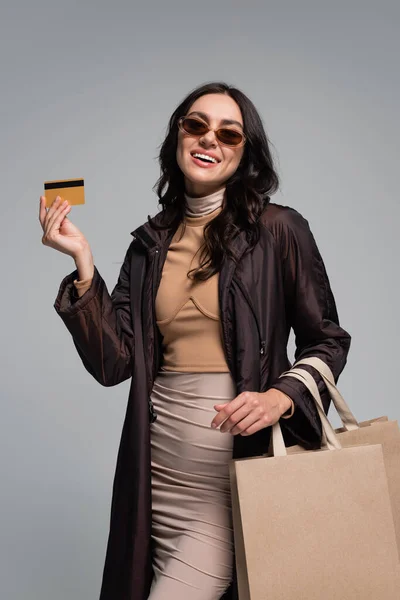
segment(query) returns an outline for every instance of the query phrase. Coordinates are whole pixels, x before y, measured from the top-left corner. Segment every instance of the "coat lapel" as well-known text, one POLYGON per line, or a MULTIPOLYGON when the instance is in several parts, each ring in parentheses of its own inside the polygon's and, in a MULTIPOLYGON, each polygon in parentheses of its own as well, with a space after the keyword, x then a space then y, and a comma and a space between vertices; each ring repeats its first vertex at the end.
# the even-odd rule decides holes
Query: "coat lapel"
MULTIPOLYGON (((161 343, 159 331, 156 325, 155 300, 162 273, 163 267, 170 243, 176 228, 170 228, 159 230, 153 229, 148 222, 130 233, 146 255, 146 272, 140 292, 142 309, 142 337, 146 360, 146 371, 150 418, 151 422, 155 422, 156 418, 151 400, 151 392, 160 362, 160 347, 161 343)), ((161 212, 154 219, 156 223, 160 221, 161 212)))
MULTIPOLYGON (((226 357, 229 368, 233 376, 236 371, 235 361, 232 353, 233 344, 232 341, 234 324, 229 316, 231 313, 228 308, 229 302, 229 293, 232 281, 237 265, 233 259, 227 257, 223 262, 219 276, 218 287, 220 310, 220 316, 226 357)), ((232 242, 232 249, 237 261, 241 259, 248 247, 247 239, 242 231, 232 242)))

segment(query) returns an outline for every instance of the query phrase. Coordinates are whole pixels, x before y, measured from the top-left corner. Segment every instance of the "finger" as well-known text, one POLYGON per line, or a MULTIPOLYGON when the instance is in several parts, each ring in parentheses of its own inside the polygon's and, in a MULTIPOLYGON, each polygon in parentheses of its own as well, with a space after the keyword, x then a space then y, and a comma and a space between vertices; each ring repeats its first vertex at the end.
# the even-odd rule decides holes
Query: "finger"
POLYGON ((272 420, 272 421, 265 417, 260 419, 259 419, 254 423, 247 427, 241 434, 242 436, 246 436, 251 435, 269 426, 273 425, 276 421, 277 420, 272 420))
POLYGON ((44 234, 42 239, 42 243, 46 245, 52 245, 52 241, 56 238, 59 233, 60 228, 63 221, 66 215, 70 210, 71 207, 67 204, 62 210, 56 213, 53 218, 52 222, 46 226, 45 227, 44 234))
POLYGON ((72 206, 70 205, 68 205, 65 211, 65 213, 60 224, 60 228, 61 228, 64 222, 64 221, 69 220, 67 215, 69 214, 72 209, 72 206))
POLYGON ((263 422, 259 420, 254 423, 250 424, 248 428, 247 426, 246 429, 239 434, 243 436, 245 437, 249 435, 253 435, 253 433, 257 433, 257 431, 260 431, 266 427, 263 422))
POLYGON ((61 203, 61 198, 62 197, 58 196, 56 198, 48 209, 45 217, 45 221, 44 224, 46 228, 47 224, 57 210, 61 203))
POLYGON ((61 222, 65 215, 66 210, 69 205, 67 201, 63 201, 49 217, 46 223, 46 232, 48 232, 59 229, 61 222))
POLYGON ((56 209, 60 203, 61 201, 61 197, 57 195, 55 199, 48 208, 48 213, 52 214, 56 209))
POLYGON ((244 427, 241 432, 238 432, 238 434, 245 437, 253 434, 261 430, 266 427, 262 420, 258 419, 256 422, 245 424, 244 423, 244 427))
POLYGON ((245 435, 249 435, 248 431, 252 427, 254 431, 252 431, 253 433, 265 427, 263 419, 259 417, 256 413, 252 412, 245 418, 236 425, 230 432, 233 435, 239 435, 237 434, 245 435))
POLYGON ((41 196, 40 198, 39 215, 39 220, 41 224, 42 228, 44 228, 44 224, 46 215, 47 214, 46 205, 46 200, 45 196, 41 196))
POLYGON ((219 411, 223 409, 228 403, 226 403, 222 404, 214 405, 214 409, 219 411))
POLYGON ((212 428, 217 428, 220 424, 228 418, 247 401, 247 392, 240 394, 230 402, 226 404, 225 408, 222 409, 214 418, 211 424, 212 428))
MULTIPOLYGON (((220 432, 227 432, 232 430, 235 426, 249 415, 252 410, 248 404, 244 404, 242 407, 237 410, 228 418, 224 421, 220 428, 220 432)), ((259 415, 256 415, 255 418, 259 418, 259 415)))

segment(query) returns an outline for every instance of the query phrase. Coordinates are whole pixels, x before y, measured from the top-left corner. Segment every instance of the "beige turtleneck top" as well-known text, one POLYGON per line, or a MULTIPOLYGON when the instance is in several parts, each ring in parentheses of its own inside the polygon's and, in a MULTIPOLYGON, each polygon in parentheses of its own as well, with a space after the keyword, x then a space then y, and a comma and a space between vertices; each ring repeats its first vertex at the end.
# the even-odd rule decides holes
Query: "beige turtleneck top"
POLYGON ((195 282, 186 275, 192 269, 198 267, 204 238, 204 227, 220 213, 224 195, 223 189, 215 193, 201 198, 193 198, 186 195, 186 215, 184 221, 179 227, 170 244, 163 270, 161 280, 156 299, 156 313, 157 325, 163 337, 163 370, 186 372, 229 372, 224 353, 219 312, 218 289, 218 273, 205 281, 195 282))

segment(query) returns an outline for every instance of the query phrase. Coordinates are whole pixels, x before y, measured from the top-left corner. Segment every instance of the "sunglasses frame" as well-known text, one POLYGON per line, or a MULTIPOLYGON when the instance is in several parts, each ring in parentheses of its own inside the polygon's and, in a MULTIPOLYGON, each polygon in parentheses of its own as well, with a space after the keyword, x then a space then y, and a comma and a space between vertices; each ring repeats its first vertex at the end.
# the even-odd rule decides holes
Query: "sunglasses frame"
POLYGON ((212 131, 214 132, 219 143, 225 146, 233 148, 238 148, 242 147, 246 142, 246 138, 245 134, 241 131, 237 129, 227 126, 214 129, 209 126, 207 122, 202 119, 198 117, 192 116, 181 116, 178 121, 178 126, 181 131, 186 135, 194 137, 201 137, 212 131), (217 133, 221 130, 229 130, 240 133, 242 137, 242 141, 238 144, 228 144, 220 140, 217 133), (184 128, 182 124, 185 119, 191 119, 203 124, 207 127, 207 132, 200 134, 192 134, 187 132, 184 128))

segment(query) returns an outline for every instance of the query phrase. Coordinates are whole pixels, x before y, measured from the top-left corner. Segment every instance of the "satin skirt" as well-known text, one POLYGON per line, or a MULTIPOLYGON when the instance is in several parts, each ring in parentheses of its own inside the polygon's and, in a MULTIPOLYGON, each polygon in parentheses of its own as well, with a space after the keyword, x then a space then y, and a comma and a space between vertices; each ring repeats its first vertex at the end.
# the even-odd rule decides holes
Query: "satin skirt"
POLYGON ((148 600, 219 600, 231 581, 233 562, 233 536, 229 476, 229 462, 232 458, 233 436, 211 428, 211 421, 217 413, 212 406, 231 401, 235 396, 235 386, 230 373, 184 373, 161 371, 157 376, 151 397, 158 417, 151 427, 152 527, 152 547, 154 578, 148 600))

